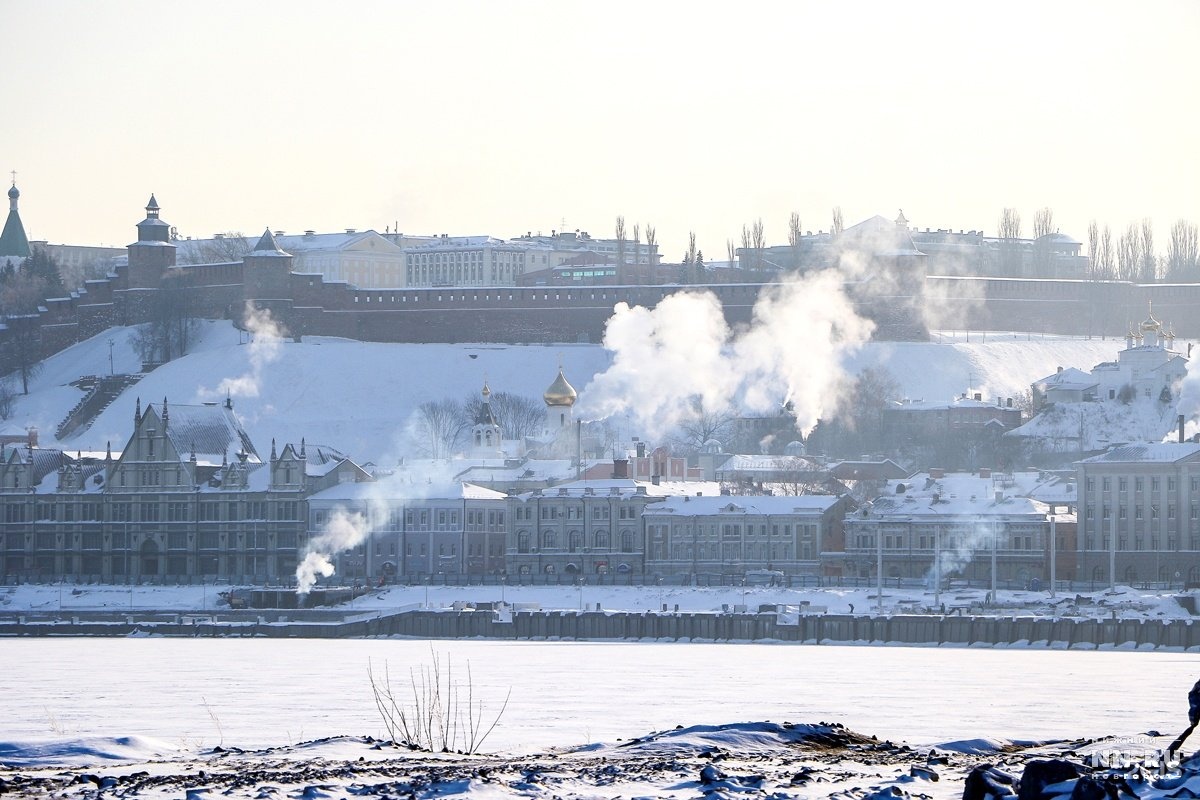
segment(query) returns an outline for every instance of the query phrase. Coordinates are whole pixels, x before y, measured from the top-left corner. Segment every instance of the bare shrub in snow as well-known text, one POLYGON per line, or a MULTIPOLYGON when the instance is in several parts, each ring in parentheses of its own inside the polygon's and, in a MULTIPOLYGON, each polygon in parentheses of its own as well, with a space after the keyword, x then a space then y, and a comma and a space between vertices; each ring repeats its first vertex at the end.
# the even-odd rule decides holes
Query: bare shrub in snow
POLYGON ((456 752, 470 754, 478 752, 505 712, 511 693, 510 689, 497 713, 488 721, 482 700, 476 701, 470 662, 467 662, 465 680, 456 676, 448 660, 443 674, 441 661, 436 652, 431 652, 431 663, 417 668, 410 668, 407 691, 402 688, 399 693, 394 689, 386 661, 383 676, 378 676, 369 662, 368 675, 377 709, 392 743, 430 752, 456 752))

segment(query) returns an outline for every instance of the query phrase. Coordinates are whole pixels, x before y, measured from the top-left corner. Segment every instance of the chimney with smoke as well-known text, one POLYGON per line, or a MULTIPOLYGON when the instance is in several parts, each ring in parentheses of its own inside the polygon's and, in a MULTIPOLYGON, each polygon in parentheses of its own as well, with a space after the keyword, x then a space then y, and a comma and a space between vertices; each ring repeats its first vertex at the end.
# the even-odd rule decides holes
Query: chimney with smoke
POLYGON ((612 477, 615 479, 621 479, 628 478, 628 459, 614 459, 613 466, 612 477))

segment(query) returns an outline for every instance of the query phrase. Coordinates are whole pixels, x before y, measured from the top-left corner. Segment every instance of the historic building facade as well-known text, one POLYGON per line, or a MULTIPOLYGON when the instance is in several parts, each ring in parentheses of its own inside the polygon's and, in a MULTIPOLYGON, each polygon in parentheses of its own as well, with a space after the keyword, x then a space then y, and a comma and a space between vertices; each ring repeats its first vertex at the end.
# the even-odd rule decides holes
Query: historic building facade
POLYGON ((1079 498, 1077 548, 1078 578, 1085 580, 1131 584, 1140 581, 1200 584, 1200 443, 1169 443, 1126 444, 1077 463, 1079 498))
POLYGON ((1045 580, 1049 529, 1048 506, 1013 491, 1002 477, 984 472, 977 474, 933 472, 887 483, 879 496, 845 517, 845 547, 823 553, 825 574, 879 577, 904 579, 947 580, 959 578, 988 583, 994 574, 997 580, 1023 585, 1034 579, 1045 580))
POLYGON ((593 580, 598 576, 614 575, 618 578, 642 577, 646 575, 643 509, 674 494, 697 491, 697 484, 658 484, 638 482, 626 477, 606 480, 584 480, 565 483, 551 488, 523 493, 509 498, 509 525, 506 552, 509 575, 573 576, 593 580))
POLYGON ((829 495, 775 496, 717 496, 699 497, 687 496, 669 498, 646 507, 643 512, 646 535, 646 573, 688 582, 737 581, 759 572, 784 577, 821 575, 821 553, 840 546, 842 521, 849 503, 846 498, 829 495))
POLYGON ((0 469, 0 573, 8 580, 96 580, 110 582, 192 582, 217 578, 249 583, 292 582, 299 554, 306 544, 305 501, 308 494, 339 482, 369 478, 363 470, 330 448, 286 445, 278 452, 273 441, 269 460, 262 460, 229 405, 169 405, 165 398, 161 405, 138 406, 131 437, 119 453, 83 455, 26 446, 7 446, 0 469))

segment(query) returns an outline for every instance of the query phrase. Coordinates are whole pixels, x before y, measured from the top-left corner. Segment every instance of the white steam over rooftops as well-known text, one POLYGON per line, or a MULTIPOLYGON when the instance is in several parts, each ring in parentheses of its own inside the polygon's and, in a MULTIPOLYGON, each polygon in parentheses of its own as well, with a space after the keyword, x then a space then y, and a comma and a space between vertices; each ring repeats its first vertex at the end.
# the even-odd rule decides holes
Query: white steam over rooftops
POLYGON ((618 304, 605 332, 604 346, 614 353, 612 366, 585 388, 577 413, 581 419, 596 420, 627 412, 651 438, 658 438, 696 414, 720 412, 735 406, 751 412, 773 411, 788 401, 799 431, 806 433, 835 405, 844 356, 856 351, 869 339, 874 324, 858 315, 843 290, 843 276, 835 270, 824 270, 764 287, 753 310, 754 324, 743 330, 731 330, 725 320, 719 300, 709 292, 685 292, 669 296, 652 309, 618 304))

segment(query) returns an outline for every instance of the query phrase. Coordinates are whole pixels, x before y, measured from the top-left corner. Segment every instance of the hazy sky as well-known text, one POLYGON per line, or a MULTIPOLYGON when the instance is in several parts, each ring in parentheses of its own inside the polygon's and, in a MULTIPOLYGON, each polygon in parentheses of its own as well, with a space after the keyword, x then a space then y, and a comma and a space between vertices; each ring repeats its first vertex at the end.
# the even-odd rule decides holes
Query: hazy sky
POLYGON ((207 236, 219 231, 379 229, 398 223, 403 232, 514 235, 564 227, 612 237, 615 217, 656 226, 666 258, 677 261, 691 229, 709 260, 724 258, 726 238, 739 239, 742 225, 761 216, 770 242, 785 243, 789 212, 800 212, 804 229, 828 229, 833 206, 841 206, 847 224, 902 208, 915 226, 995 230, 1002 207, 1016 207, 1028 235, 1036 209, 1051 206, 1058 227, 1083 241, 1092 217, 1120 229, 1144 216, 1154 220, 1159 251, 1175 219, 1200 220, 1200 2, 755 3, 541 2, 77 2, 0 0, 1 171, 16 170, 29 237, 76 244, 128 244, 151 191, 182 236, 207 236))

